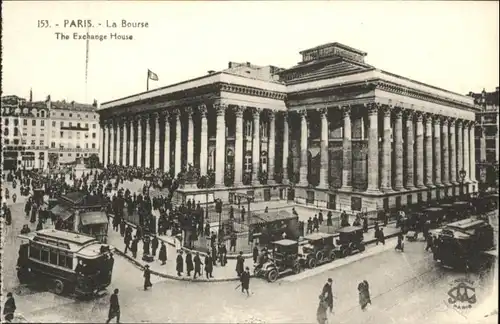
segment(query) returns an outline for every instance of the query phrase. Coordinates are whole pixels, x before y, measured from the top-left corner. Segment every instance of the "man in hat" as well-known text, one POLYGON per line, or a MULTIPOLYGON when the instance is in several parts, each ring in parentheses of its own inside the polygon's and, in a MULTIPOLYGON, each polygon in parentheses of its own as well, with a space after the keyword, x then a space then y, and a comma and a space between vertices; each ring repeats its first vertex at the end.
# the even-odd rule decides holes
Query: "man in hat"
POLYGON ((114 289, 114 293, 111 295, 110 300, 110 304, 108 316, 108 321, 107 319, 106 323, 109 323, 112 319, 116 317, 116 322, 119 323, 120 321, 120 308, 118 299, 118 295, 119 289, 114 289))
POLYGON ((159 259, 162 263, 164 266, 167 259, 167 252, 165 243, 162 240, 159 254, 159 259))
POLYGON ((333 312, 333 297, 332 286, 333 280, 330 278, 328 278, 327 283, 323 286, 322 295, 324 296, 327 303, 331 313, 333 312))
POLYGON ((197 275, 200 276, 201 276, 201 265, 203 265, 203 263, 201 261, 199 254, 199 252, 196 252, 196 254, 194 258, 194 279, 196 279, 197 275))
POLYGON ((243 253, 244 252, 240 251, 238 257, 237 255, 236 269, 235 269, 237 273, 238 277, 240 277, 244 270, 244 262, 243 253))
POLYGON ((246 266, 245 271, 242 272, 240 279, 242 292, 244 292, 246 291, 248 297, 249 295, 249 289, 250 275, 250 271, 248 266, 247 268, 246 266))
POLYGON ((182 250, 180 250, 178 256, 177 254, 176 263, 176 267, 177 275, 180 276, 182 275, 183 271, 183 263, 182 250))
POLYGON ((152 284, 150 280, 151 274, 149 267, 149 265, 145 265, 144 270, 144 290, 147 290, 147 288, 152 287, 152 284))
POLYGON ((10 323, 14 318, 14 314, 16 309, 16 306, 15 301, 11 292, 10 291, 7 295, 7 299, 5 302, 3 312, 4 317, 5 321, 10 323))

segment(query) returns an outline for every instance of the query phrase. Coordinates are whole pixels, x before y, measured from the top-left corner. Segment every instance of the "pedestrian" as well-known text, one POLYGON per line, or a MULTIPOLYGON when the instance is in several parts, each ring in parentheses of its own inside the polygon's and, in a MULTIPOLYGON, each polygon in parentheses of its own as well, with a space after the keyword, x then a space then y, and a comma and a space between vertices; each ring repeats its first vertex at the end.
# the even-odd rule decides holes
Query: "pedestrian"
POLYGON ((380 228, 379 231, 377 242, 377 246, 379 241, 381 243, 384 245, 385 245, 385 236, 383 230, 383 228, 380 228))
POLYGON ((318 232, 319 232, 319 221, 317 215, 315 215, 313 219, 314 230, 318 232))
POLYGON ((159 242, 159 241, 157 237, 158 236, 153 236, 152 243, 151 241, 152 255, 155 256, 156 256, 156 252, 158 248, 159 242))
POLYGON ((196 252, 196 254, 194 258, 194 279, 196 279, 197 275, 200 276, 201 276, 201 265, 203 265, 203 263, 201 261, 199 254, 199 252, 196 252))
POLYGON ((165 265, 167 258, 167 251, 165 243, 162 240, 159 254, 159 259, 162 263, 162 265, 165 265))
POLYGON ((137 235, 132 242, 131 245, 130 249, 132 253, 134 259, 135 258, 137 257, 138 241, 138 240, 137 235))
POLYGON ((231 251, 235 252, 236 248, 236 245, 237 237, 235 233, 232 233, 230 239, 230 247, 229 251, 231 251))
POLYGON ((131 233, 128 231, 126 231, 124 239, 125 247, 124 254, 126 254, 128 249, 130 249, 130 243, 132 239, 131 233))
POLYGON ((368 232, 368 219, 365 215, 363 218, 363 232, 366 233, 368 232))
POLYGON ((362 310, 365 311, 368 304, 371 304, 371 301, 369 291, 369 287, 368 282, 365 280, 358 284, 359 303, 362 310))
POLYGON ((318 324, 327 324, 328 316, 327 318, 328 303, 327 298, 324 296, 326 295, 321 294, 319 297, 319 304, 317 310, 317 320, 318 324))
POLYGON ((15 192, 12 196, 13 203, 15 204, 17 199, 17 196, 15 192))
POLYGON ((5 219, 6 225, 11 225, 12 220, 12 216, 10 208, 6 208, 5 211, 5 219))
POLYGON ((186 265, 187 275, 190 276, 191 272, 194 269, 192 257, 191 253, 188 251, 186 254, 186 260, 185 258, 186 265))
POLYGON ((237 255, 236 269, 235 269, 237 273, 238 277, 240 277, 244 270, 244 262, 243 253, 244 252, 240 251, 238 257, 237 255))
POLYGON ((147 290, 147 288, 152 287, 152 284, 150 280, 151 276, 151 272, 149 268, 149 265, 145 265, 144 268, 144 275, 143 273, 144 281, 144 290, 147 290))
POLYGON ((225 244, 224 242, 220 244, 219 251, 219 255, 221 266, 225 266, 227 263, 227 249, 225 244))
POLYGON ((257 261, 259 254, 258 244, 255 244, 255 245, 253 249, 253 258, 254 264, 258 262, 257 261))
POLYGON ((150 255, 150 240, 148 236, 145 236, 143 240, 143 255, 150 255))
POLYGON ((404 238, 402 233, 399 233, 397 239, 397 246, 396 244, 395 250, 401 250, 399 251, 404 252, 404 238))
POLYGON ((312 233, 313 226, 313 222, 311 217, 309 217, 309 219, 307 221, 306 234, 312 233))
POLYGON ((324 286, 323 285, 322 295, 324 296, 329 308, 331 314, 333 311, 333 295, 332 288, 333 280, 330 278, 328 278, 328 279, 324 286))
POLYGON ((119 289, 114 289, 114 293, 111 295, 110 300, 110 304, 108 316, 108 321, 107 319, 106 323, 109 323, 112 319, 116 317, 116 322, 119 323, 120 321, 120 309, 118 297, 119 289))
POLYGON ((183 271, 183 263, 182 250, 180 250, 177 256, 176 261, 176 267, 177 275, 180 276, 182 275, 183 271))
POLYGON ((215 241, 211 248, 212 254, 211 254, 214 267, 216 265, 217 257, 217 247, 215 243, 215 241))
POLYGON ((433 251, 432 246, 433 248, 433 239, 432 235, 428 234, 426 238, 426 244, 425 251, 431 250, 431 252, 433 251))
POLYGON ((212 271, 213 273, 213 263, 209 250, 209 252, 205 257, 205 261, 204 259, 205 264, 205 268, 206 276, 207 279, 212 278, 213 278, 212 271))
POLYGON ((14 318, 15 310, 16 312, 16 307, 15 300, 11 292, 7 293, 7 299, 5 302, 3 312, 4 317, 5 321, 10 323, 14 318))
POLYGON ((319 226, 320 225, 322 225, 324 219, 323 216, 322 211, 320 211, 318 215, 319 226))
POLYGON ((245 220, 245 211, 246 213, 244 205, 241 210, 241 221, 244 222, 245 220))
POLYGON ((240 279, 241 285, 241 290, 243 294, 246 290, 247 296, 249 296, 249 288, 250 276, 250 272, 249 267, 246 267, 242 274, 241 275, 240 279))
POLYGON ((333 215, 332 211, 329 211, 327 215, 327 226, 333 226, 333 215))
POLYGON ((43 221, 40 217, 38 220, 38 222, 36 227, 36 231, 42 230, 43 228, 43 221))

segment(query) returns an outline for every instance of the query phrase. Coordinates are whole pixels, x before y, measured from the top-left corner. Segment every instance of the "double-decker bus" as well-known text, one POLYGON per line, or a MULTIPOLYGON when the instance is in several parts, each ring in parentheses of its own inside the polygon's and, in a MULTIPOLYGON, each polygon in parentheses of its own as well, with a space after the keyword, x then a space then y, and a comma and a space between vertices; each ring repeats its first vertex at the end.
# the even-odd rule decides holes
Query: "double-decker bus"
POLYGON ((102 244, 93 237, 80 234, 52 229, 44 229, 38 231, 20 235, 21 241, 17 266, 17 275, 21 284, 47 282, 50 290, 57 294, 73 294, 80 297, 87 296, 94 296, 104 291, 111 283, 114 260, 108 245, 102 244))
POLYGON ((439 232, 435 241, 434 252, 434 259, 443 265, 454 268, 462 268, 474 270, 480 267, 484 264, 486 252, 494 248, 494 234, 493 227, 485 221, 473 218, 469 218, 463 220, 451 223, 443 227, 439 232))

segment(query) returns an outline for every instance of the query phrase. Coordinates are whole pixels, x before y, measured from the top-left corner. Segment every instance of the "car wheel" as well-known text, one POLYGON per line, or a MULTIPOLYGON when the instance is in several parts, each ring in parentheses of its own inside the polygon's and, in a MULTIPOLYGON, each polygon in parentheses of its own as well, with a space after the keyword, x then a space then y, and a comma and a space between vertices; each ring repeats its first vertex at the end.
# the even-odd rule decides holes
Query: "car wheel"
POLYGON ((52 283, 52 289, 55 294, 60 295, 64 292, 64 288, 65 288, 64 284, 61 280, 57 279, 54 279, 52 283))
POLYGON ((293 269, 293 273, 296 274, 300 273, 301 269, 301 267, 300 263, 297 262, 294 266, 293 269))
POLYGON ((365 250, 365 245, 362 243, 360 243, 359 246, 359 251, 362 252, 365 250))
POLYGON ((321 262, 322 261, 324 257, 324 253, 322 251, 318 251, 315 256, 315 257, 317 261, 317 262, 321 262))
POLYGON ((267 278, 269 282, 274 282, 278 279, 278 275, 279 275, 277 270, 275 269, 273 269, 269 271, 267 275, 267 278))
POLYGON ((348 247, 346 247, 343 251, 343 256, 346 257, 350 255, 351 255, 351 249, 348 247))
POLYGON ((335 251, 333 250, 332 250, 329 255, 329 259, 332 261, 334 261, 337 257, 337 255, 335 251))
POLYGON ((308 261, 308 267, 312 269, 312 268, 316 267, 317 263, 317 260, 314 258, 310 258, 308 261))

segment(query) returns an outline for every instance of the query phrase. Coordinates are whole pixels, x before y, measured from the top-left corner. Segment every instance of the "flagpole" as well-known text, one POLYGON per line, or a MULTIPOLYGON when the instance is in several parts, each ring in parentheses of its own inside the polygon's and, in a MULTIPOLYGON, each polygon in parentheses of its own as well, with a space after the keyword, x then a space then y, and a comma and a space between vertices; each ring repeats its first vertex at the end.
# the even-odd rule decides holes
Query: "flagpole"
POLYGON ((147 91, 149 91, 149 69, 147 72, 147 91))

